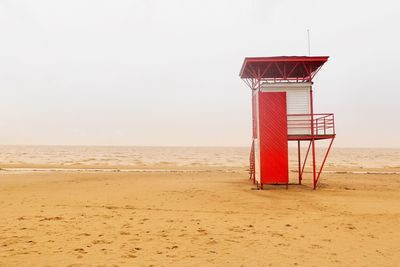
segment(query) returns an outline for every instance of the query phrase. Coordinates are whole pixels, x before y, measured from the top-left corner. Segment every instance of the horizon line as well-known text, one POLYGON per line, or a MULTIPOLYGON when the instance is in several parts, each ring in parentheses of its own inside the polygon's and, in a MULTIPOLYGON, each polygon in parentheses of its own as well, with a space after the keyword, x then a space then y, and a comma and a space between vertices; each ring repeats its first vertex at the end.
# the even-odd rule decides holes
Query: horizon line
MULTIPOLYGON (((226 145, 168 145, 118 145, 108 144, 104 145, 84 144, 0 144, 0 146, 9 146, 22 147, 26 146, 37 147, 43 146, 42 147, 48 146, 49 147, 140 147, 147 148, 145 147, 151 148, 158 147, 158 148, 162 147, 169 148, 249 148, 251 145, 246 146, 226 145)), ((400 147, 396 147, 374 146, 335 146, 335 148, 343 148, 356 149, 354 148, 363 149, 400 149, 400 147)), ((325 146, 320 146, 320 148, 325 148, 325 146)))

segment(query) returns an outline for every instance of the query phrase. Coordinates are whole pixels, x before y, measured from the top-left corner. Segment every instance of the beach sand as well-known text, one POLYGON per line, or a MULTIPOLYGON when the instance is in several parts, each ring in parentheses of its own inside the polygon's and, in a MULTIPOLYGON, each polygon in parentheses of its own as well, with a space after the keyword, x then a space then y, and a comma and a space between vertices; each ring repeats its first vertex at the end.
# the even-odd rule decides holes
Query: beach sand
POLYGON ((400 264, 400 176, 397 168, 378 169, 380 173, 385 170, 393 174, 336 172, 323 174, 319 189, 312 191, 310 173, 306 173, 305 185, 291 185, 288 190, 281 186, 267 186, 264 191, 256 190, 249 180, 246 168, 214 168, 198 166, 194 169, 163 171, 164 166, 153 166, 158 172, 81 170, 35 171, 3 171, 0 178, 0 266, 237 266, 394 266, 400 264))

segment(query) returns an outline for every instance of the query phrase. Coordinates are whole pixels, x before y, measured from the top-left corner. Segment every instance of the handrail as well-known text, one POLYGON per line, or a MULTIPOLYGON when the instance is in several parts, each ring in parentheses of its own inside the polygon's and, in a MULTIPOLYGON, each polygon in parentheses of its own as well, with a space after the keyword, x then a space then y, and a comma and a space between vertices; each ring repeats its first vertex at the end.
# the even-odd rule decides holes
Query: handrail
POLYGON ((311 129, 313 124, 313 135, 335 135, 335 131, 334 114, 332 113, 318 113, 314 114, 298 114, 287 114, 287 121, 289 134, 302 134, 311 135, 311 129), (312 124, 311 121, 312 117, 314 118, 312 124))

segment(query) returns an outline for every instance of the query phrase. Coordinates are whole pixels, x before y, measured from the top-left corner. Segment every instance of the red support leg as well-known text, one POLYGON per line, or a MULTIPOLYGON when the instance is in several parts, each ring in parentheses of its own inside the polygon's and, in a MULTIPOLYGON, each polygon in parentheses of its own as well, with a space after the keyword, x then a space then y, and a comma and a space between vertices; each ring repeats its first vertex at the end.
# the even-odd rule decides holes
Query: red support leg
POLYGON ((311 146, 311 141, 310 141, 306 154, 304 162, 302 167, 301 174, 301 178, 304 172, 305 165, 308 157, 311 146))
POLYGON ((334 136, 331 140, 330 144, 328 148, 323 161, 320 167, 316 181, 316 183, 318 183, 320 175, 324 166, 326 160, 329 153, 334 140, 334 136))
MULTIPOLYGON (((314 119, 313 100, 313 93, 312 86, 310 86, 310 102, 311 122, 311 135, 312 151, 312 155, 313 175, 313 188, 315 191, 316 187, 316 179, 317 181, 316 173, 316 169, 315 146, 315 136, 314 119)), ((310 67, 309 72, 309 79, 311 83, 311 76, 312 72, 310 67)))
POLYGON ((316 187, 317 177, 316 169, 316 165, 315 150, 315 141, 316 140, 312 139, 312 157, 313 173, 313 188, 315 191, 316 187))
POLYGON ((301 156, 300 152, 301 154, 300 147, 300 140, 298 140, 298 175, 299 185, 301 185, 302 176, 301 169, 301 156))

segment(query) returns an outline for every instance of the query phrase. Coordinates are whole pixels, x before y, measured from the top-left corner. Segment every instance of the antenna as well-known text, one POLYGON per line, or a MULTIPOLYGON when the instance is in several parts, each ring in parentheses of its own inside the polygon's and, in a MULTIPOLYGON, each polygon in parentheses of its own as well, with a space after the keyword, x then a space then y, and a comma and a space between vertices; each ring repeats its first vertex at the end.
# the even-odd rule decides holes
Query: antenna
POLYGON ((310 31, 311 30, 307 29, 308 43, 308 55, 311 56, 311 52, 310 41, 310 31))

